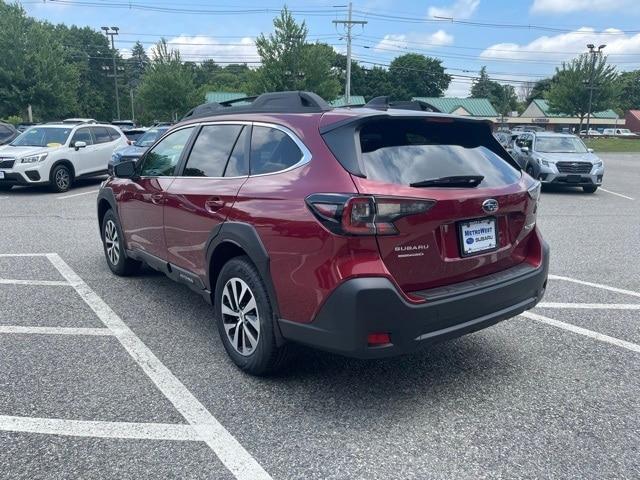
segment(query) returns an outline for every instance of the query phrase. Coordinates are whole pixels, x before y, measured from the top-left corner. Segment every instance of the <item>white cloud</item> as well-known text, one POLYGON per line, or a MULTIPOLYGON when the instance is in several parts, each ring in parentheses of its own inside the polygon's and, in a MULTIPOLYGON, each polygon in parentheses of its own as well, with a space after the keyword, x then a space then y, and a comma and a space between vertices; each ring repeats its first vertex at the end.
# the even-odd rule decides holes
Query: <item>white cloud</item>
POLYGON ((610 56, 608 60, 612 63, 629 61, 629 57, 615 56, 619 54, 640 53, 640 34, 632 35, 627 35, 616 29, 607 29, 598 33, 591 27, 583 27, 574 31, 553 36, 542 36, 527 44, 505 43, 495 44, 487 48, 480 54, 481 58, 521 59, 554 61, 561 62, 575 57, 578 53, 587 51, 586 44, 591 43, 596 45, 607 44, 604 53, 610 56))
POLYGON ((241 39, 233 39, 223 43, 216 39, 205 35, 190 36, 182 35, 168 40, 169 47, 176 50, 179 50, 183 60, 192 61, 199 61, 210 59, 222 64, 229 63, 239 63, 259 60, 253 38, 245 37, 241 39))
POLYGON ((638 6, 637 0, 610 0, 606 1, 600 0, 534 0, 531 8, 531 12, 536 13, 549 13, 553 14, 562 13, 569 13, 581 11, 616 11, 623 8, 630 8, 633 6, 638 6))
POLYGON ((480 0, 456 0, 454 3, 446 7, 429 7, 428 12, 428 17, 446 17, 458 19, 466 19, 471 17, 475 12, 480 4, 480 0))
POLYGON ((470 94, 471 83, 463 79, 453 78, 449 85, 449 86, 445 93, 445 97, 454 97, 465 98, 469 96, 470 94))
POLYGON ((373 48, 380 52, 392 50, 405 49, 410 50, 415 47, 414 43, 427 44, 433 46, 439 46, 450 45, 454 43, 454 37, 443 30, 439 30, 429 34, 414 33, 400 34, 388 34, 373 48))

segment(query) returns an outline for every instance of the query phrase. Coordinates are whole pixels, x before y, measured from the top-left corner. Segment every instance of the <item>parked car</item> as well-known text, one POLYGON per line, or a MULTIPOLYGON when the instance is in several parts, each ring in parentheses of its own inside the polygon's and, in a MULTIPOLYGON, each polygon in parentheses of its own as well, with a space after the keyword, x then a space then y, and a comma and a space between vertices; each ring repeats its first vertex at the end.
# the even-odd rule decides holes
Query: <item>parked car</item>
POLYGON ((123 132, 127 138, 129 142, 129 144, 132 144, 138 140, 146 133, 148 129, 146 128, 136 128, 128 130, 123 130, 123 132))
POLYGON ((111 176, 113 173, 113 168, 115 165, 124 161, 131 161, 135 162, 146 152, 149 147, 170 128, 166 126, 164 127, 152 128, 147 130, 138 140, 129 145, 116 148, 113 152, 108 167, 108 172, 111 176))
POLYGON ((102 184, 96 206, 107 264, 115 275, 131 275, 143 262, 200 293, 212 303, 222 343, 235 365, 252 374, 264 374, 281 366, 290 342, 298 342, 349 356, 379 358, 413 351, 431 343, 478 330, 534 307, 544 294, 547 280, 548 248, 535 224, 540 184, 525 173, 494 139, 486 122, 446 114, 387 108, 332 108, 317 95, 306 92, 284 92, 260 95, 248 106, 227 107, 205 117, 193 116, 169 130, 138 162, 123 162, 115 166, 115 175, 102 184))
POLYGON ((629 130, 630 129, 622 128, 609 128, 603 130, 603 135, 613 136, 630 137, 636 137, 637 135, 629 130))
POLYGON ((19 133, 13 125, 8 123, 0 122, 0 145, 3 145, 9 143, 19 135, 19 133))
POLYGON ((550 184, 568 186, 581 186, 586 193, 594 193, 602 183, 604 172, 604 165, 601 159, 593 153, 592 149, 587 148, 580 138, 575 135, 545 132, 530 132, 519 135, 515 143, 514 155, 521 168, 544 184, 550 184))
MULTIPOLYGON (((591 136, 602 136, 602 133, 595 129, 591 129, 591 127, 588 132, 588 135, 591 136)), ((587 134, 587 130, 585 129, 580 131, 580 136, 586 136, 587 134)))
POLYGON ((113 149, 126 144, 126 137, 116 128, 108 125, 92 124, 66 124, 60 123, 32 127, 21 134, 9 144, 0 148, 0 190, 9 190, 15 185, 50 185, 54 192, 63 192, 69 189, 77 178, 94 176, 106 173, 109 160, 113 149))
POLYGON ((124 132, 136 128, 136 125, 134 121, 130 120, 113 120, 110 124, 118 127, 124 132))
POLYGON ((22 133, 23 132, 32 126, 38 125, 38 123, 26 122, 22 122, 17 125, 16 128, 18 131, 18 132, 22 133))

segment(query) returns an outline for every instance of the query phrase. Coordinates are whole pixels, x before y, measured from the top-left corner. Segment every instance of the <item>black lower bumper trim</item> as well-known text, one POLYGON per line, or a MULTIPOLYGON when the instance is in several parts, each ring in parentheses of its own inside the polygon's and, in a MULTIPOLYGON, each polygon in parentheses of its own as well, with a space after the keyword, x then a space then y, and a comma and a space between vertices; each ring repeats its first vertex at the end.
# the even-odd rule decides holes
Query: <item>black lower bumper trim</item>
POLYGON ((408 353, 434 342, 456 337, 476 331, 517 315, 535 306, 543 297, 548 274, 548 247, 544 244, 543 264, 537 268, 527 265, 520 265, 490 277, 447 288, 446 292, 440 289, 422 292, 424 298, 431 298, 424 303, 416 304, 407 302, 388 279, 379 277, 359 278, 346 281, 329 296, 312 323, 304 324, 281 319, 279 324, 284 338, 318 348, 358 358, 378 358, 408 353), (392 344, 372 348, 367 345, 368 333, 389 333, 392 344))

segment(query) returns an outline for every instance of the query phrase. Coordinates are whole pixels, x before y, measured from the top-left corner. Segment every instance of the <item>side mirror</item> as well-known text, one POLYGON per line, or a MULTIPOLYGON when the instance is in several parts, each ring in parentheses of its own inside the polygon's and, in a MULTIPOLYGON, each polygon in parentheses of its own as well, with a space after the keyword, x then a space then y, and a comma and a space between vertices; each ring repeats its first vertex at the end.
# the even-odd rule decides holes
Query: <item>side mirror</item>
POLYGON ((594 149, 590 148, 587 149, 588 153, 593 153, 594 151, 594 149))
POLYGON ((80 148, 84 148, 87 146, 86 142, 82 141, 75 141, 73 146, 77 152, 80 148))
POLYGON ((526 147, 521 147, 521 152, 527 154, 529 154, 530 150, 529 147, 528 147, 524 146, 526 147))
POLYGON ((114 166, 114 176, 118 178, 130 178, 134 177, 136 173, 135 162, 133 161, 126 161, 119 163, 114 166))

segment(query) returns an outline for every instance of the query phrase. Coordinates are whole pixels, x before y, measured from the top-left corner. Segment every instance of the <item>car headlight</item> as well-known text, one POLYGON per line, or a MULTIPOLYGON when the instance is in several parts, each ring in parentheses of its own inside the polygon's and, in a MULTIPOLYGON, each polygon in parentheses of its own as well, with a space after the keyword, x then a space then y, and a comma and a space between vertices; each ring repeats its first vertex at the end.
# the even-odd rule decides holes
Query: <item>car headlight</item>
POLYGON ((597 169, 603 166, 603 162, 602 161, 598 161, 593 164, 593 168, 596 168, 597 169))
POLYGON ((120 154, 116 153, 113 153, 111 159, 112 157, 112 161, 117 162, 120 158, 120 154))
POLYGON ((537 157, 536 161, 537 160, 539 164, 539 165, 549 167, 551 162, 548 161, 541 157, 537 157))
POLYGON ((21 163, 38 163, 44 161, 48 154, 47 153, 43 153, 41 154, 33 155, 21 158, 21 163))

